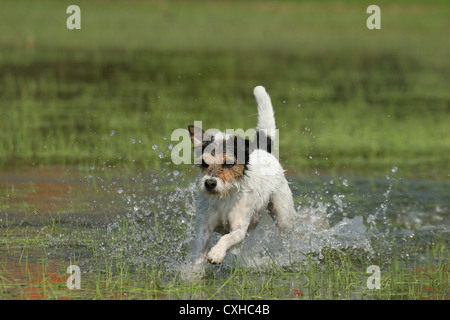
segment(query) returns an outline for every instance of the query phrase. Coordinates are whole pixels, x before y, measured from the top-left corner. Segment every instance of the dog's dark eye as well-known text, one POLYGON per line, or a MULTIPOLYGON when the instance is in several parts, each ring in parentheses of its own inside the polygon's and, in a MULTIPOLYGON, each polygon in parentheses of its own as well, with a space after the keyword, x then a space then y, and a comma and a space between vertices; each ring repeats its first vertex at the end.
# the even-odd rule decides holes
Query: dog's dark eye
POLYGON ((226 168, 232 168, 234 165, 234 163, 225 163, 221 165, 223 166, 221 167, 226 168))
POLYGON ((209 163, 208 165, 204 160, 202 160, 201 167, 205 169, 209 167, 209 163))

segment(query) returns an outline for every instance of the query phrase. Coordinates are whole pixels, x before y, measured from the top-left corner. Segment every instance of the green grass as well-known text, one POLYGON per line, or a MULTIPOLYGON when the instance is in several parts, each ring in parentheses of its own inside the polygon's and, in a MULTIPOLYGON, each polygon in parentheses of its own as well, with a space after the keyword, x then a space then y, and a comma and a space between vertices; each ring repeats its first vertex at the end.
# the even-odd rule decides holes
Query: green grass
POLYGON ((82 30, 68 30, 65 25, 67 3, 52 1, 32 2, 0 3, 2 38, 0 42, 0 113, 2 120, 0 165, 3 169, 33 165, 54 165, 109 166, 158 168, 162 162, 170 161, 168 148, 171 132, 177 128, 185 128, 195 120, 202 120, 205 128, 250 128, 256 126, 256 108, 251 89, 259 83, 267 87, 274 103, 280 135, 280 158, 288 169, 355 170, 366 173, 382 173, 395 165, 414 175, 448 178, 450 146, 449 121, 449 57, 450 49, 444 29, 450 9, 444 2, 382 3, 382 30, 370 32, 365 25, 367 6, 356 2, 237 2, 134 2, 132 6, 119 1, 109 4, 81 0, 82 30), (167 155, 161 161, 160 152, 167 155))

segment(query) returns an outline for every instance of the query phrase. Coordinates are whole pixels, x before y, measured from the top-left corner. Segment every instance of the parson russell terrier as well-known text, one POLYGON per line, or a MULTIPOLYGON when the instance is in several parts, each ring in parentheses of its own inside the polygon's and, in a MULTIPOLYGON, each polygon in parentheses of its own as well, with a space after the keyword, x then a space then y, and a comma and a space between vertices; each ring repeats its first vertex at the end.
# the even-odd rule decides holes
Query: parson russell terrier
POLYGON ((251 141, 236 135, 232 135, 220 132, 212 134, 192 125, 188 126, 194 149, 194 157, 201 170, 199 181, 199 191, 196 209, 196 236, 191 254, 191 260, 196 266, 206 261, 217 265, 223 261, 229 248, 243 241, 247 233, 255 228, 263 212, 267 209, 274 220, 279 230, 285 232, 292 230, 296 214, 291 191, 284 175, 284 170, 272 152, 276 131, 274 113, 271 100, 264 87, 258 85, 254 90, 258 111, 258 120, 255 138, 251 141), (209 242, 214 231, 224 234, 208 253, 209 242))

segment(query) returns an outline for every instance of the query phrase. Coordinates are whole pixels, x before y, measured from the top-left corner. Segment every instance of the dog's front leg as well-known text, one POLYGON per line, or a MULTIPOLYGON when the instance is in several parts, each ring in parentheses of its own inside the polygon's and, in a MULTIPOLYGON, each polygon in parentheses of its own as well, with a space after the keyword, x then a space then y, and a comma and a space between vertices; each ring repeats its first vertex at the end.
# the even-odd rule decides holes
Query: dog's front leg
POLYGON ((241 195, 239 200, 227 214, 227 220, 230 227, 230 232, 220 238, 216 245, 210 250, 207 256, 208 261, 214 264, 220 263, 224 260, 227 250, 234 245, 243 241, 247 233, 253 213, 253 209, 255 206, 253 197, 250 197, 245 193, 241 195))
POLYGON ((235 229, 229 233, 223 236, 213 248, 208 252, 207 258, 210 263, 217 264, 221 263, 224 259, 227 251, 230 247, 243 241, 245 237, 247 232, 248 224, 240 225, 235 229))

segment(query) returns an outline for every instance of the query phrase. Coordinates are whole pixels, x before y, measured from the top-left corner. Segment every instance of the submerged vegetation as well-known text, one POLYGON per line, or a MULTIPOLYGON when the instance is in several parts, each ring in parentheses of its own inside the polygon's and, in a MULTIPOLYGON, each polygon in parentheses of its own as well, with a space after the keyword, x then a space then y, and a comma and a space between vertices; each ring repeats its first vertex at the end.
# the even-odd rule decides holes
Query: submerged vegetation
POLYGON ((396 252, 374 258, 370 258, 361 253, 349 251, 343 252, 331 249, 325 250, 320 260, 312 254, 307 255, 304 264, 300 266, 278 267, 275 262, 258 270, 248 268, 236 260, 224 269, 217 268, 204 279, 189 283, 181 280, 178 274, 147 264, 136 265, 120 259, 105 257, 100 244, 101 239, 79 240, 92 238, 93 234, 84 230, 65 230, 53 225, 44 227, 41 232, 22 234, 9 229, 9 238, 2 243, 8 248, 1 253, 5 257, 0 265, 0 297, 10 299, 195 299, 429 299, 437 300, 449 299, 448 284, 448 254, 445 243, 441 241, 433 246, 426 246, 416 259, 425 259, 425 263, 412 263, 404 258, 404 253, 396 252), (66 269, 69 263, 82 266, 81 290, 68 290, 66 284, 68 276, 66 269), (369 265, 381 265, 380 289, 368 289, 367 282, 371 274, 365 271, 369 265), (71 240, 59 238, 61 234, 70 235, 71 240), (68 261, 67 266, 61 265, 64 260, 68 261), (32 258, 34 256, 47 257, 38 259, 32 258), (70 250, 71 256, 67 256, 70 250))
POLYGON ((386 179, 348 178, 333 180, 323 176, 307 179, 291 179, 297 210, 313 218, 327 216, 332 226, 329 230, 317 232, 305 225, 307 233, 281 236, 267 214, 241 245, 233 248, 222 265, 209 267, 204 278, 188 282, 183 277, 184 263, 194 232, 195 206, 195 187, 190 176, 168 170, 129 177, 128 172, 118 176, 95 171, 83 178, 75 178, 76 170, 52 173, 51 181, 28 174, 31 183, 22 179, 10 180, 14 188, 0 189, 3 199, 0 218, 1 233, 0 296, 7 299, 330 299, 448 299, 448 212, 445 196, 449 186, 447 182, 405 181, 395 178, 394 172, 386 179), (67 290, 67 267, 74 264, 81 268, 81 290, 67 290), (366 286, 372 273, 367 268, 374 265, 380 268, 380 290, 366 286), (69 185, 71 192, 56 194, 52 188, 64 189, 69 185), (51 195, 43 199, 36 197, 47 193, 51 195))

